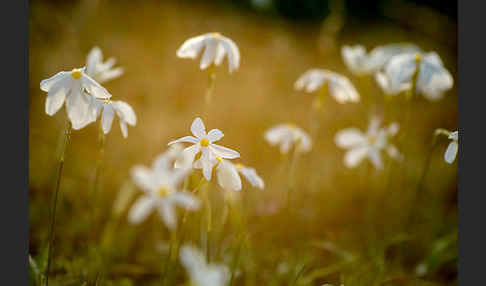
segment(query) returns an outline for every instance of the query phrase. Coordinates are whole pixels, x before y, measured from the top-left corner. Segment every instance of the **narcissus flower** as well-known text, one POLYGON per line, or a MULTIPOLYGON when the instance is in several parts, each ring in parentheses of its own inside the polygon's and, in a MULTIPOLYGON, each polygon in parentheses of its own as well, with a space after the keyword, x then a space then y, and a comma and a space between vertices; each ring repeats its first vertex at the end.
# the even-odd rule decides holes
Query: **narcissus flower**
POLYGON ((188 173, 188 169, 174 169, 166 161, 170 157, 164 157, 154 162, 152 169, 139 165, 133 167, 131 171, 132 178, 136 184, 144 193, 135 203, 130 210, 128 218, 130 222, 135 224, 144 221, 155 208, 159 215, 169 229, 174 230, 177 224, 177 216, 175 210, 175 206, 179 206, 193 211, 199 209, 200 205, 199 199, 190 193, 183 191, 179 191, 178 186, 188 173))
POLYGON ((88 75, 97 81, 103 83, 110 80, 121 76, 124 71, 122 67, 113 68, 116 62, 115 58, 110 58, 103 62, 103 57, 101 49, 95 45, 90 52, 87 57, 86 68, 86 74, 88 75))
POLYGON ((101 117, 102 123, 102 127, 104 134, 108 134, 111 128, 115 114, 119 117, 120 126, 124 139, 128 136, 127 124, 132 126, 136 126, 137 119, 135 113, 133 109, 130 105, 125 102, 121 101, 103 100, 103 101, 93 98, 89 120, 96 119, 99 115, 102 109, 103 109, 101 117))
POLYGON ((291 148, 294 144, 297 151, 302 152, 306 152, 310 151, 312 145, 312 141, 309 135, 302 129, 293 124, 281 124, 277 125, 266 131, 264 136, 271 146, 280 145, 280 153, 287 153, 291 148))
POLYGON ((445 155, 444 153, 444 158, 447 163, 452 164, 456 158, 458 151, 458 131, 453 131, 455 132, 449 133, 451 134, 447 137, 452 140, 451 141, 446 150, 445 155))
POLYGON ((89 112, 90 96, 102 99, 108 99, 112 96, 107 90, 85 73, 85 67, 67 72, 63 71, 58 73, 50 78, 41 81, 40 86, 41 90, 48 92, 46 100, 45 109, 46 114, 53 116, 59 110, 66 100, 66 111, 74 129, 79 129, 85 126, 85 122, 89 112), (89 94, 85 93, 86 90, 89 94))
POLYGON ((229 268, 225 265, 215 263, 207 264, 204 255, 196 247, 189 245, 183 245, 180 250, 179 257, 182 264, 188 273, 190 278, 190 285, 199 286, 224 286, 228 284, 230 276, 229 268))
POLYGON ((410 89, 412 86, 412 80, 418 68, 416 87, 416 92, 421 94, 428 99, 433 101, 441 99, 445 91, 453 87, 453 79, 449 71, 445 69, 440 58, 435 52, 425 54, 419 53, 410 53, 402 54, 392 57, 389 62, 385 65, 383 73, 377 79, 379 84, 383 87, 383 83, 386 82, 386 92, 392 95, 396 95, 405 89, 410 89))
MULTIPOLYGON (((212 129, 207 133, 203 122, 198 116, 193 122, 190 129, 194 136, 186 136, 168 143, 170 145, 181 142, 192 143, 193 145, 183 150, 184 156, 188 156, 185 158, 190 158, 190 162, 192 163, 196 155, 201 151, 201 156, 198 160, 203 170, 203 174, 206 180, 210 181, 212 174, 212 170, 214 166, 214 158, 220 157, 224 159, 232 159, 237 158, 241 155, 237 151, 212 143, 219 140, 224 136, 222 131, 218 129, 212 129)), ((180 165, 180 161, 176 161, 175 165, 176 169, 180 165)))
POLYGON ((379 128, 380 122, 379 118, 373 118, 370 123, 367 131, 364 135, 358 128, 350 128, 339 131, 335 137, 335 142, 338 147, 349 149, 346 153, 344 159, 345 165, 350 168, 355 167, 365 158, 368 158, 377 169, 383 169, 383 164, 380 152, 385 149, 389 156, 395 159, 401 159, 401 155, 395 146, 389 143, 389 138, 397 134, 399 127, 398 123, 392 123, 386 128, 379 128))
POLYGON ((360 96, 351 82, 345 77, 339 74, 323 69, 310 69, 298 78, 293 87, 297 90, 304 90, 309 93, 320 91, 323 87, 325 92, 329 92, 332 97, 339 103, 354 102, 359 102, 360 96))
POLYGON ((200 68, 203 70, 207 68, 212 64, 218 66, 222 63, 225 56, 227 56, 229 72, 231 73, 239 67, 240 55, 237 45, 230 39, 218 33, 208 33, 191 38, 185 41, 177 51, 177 56, 182 58, 196 59, 203 49, 204 47, 204 52, 201 59, 200 68))
POLYGON ((341 53, 343 60, 346 65, 354 74, 358 75, 373 74, 377 72, 393 57, 400 54, 422 52, 420 48, 412 44, 404 43, 399 43, 395 44, 390 44, 382 46, 378 46, 372 49, 367 55, 365 47, 361 45, 349 46, 346 45, 341 48, 341 53))

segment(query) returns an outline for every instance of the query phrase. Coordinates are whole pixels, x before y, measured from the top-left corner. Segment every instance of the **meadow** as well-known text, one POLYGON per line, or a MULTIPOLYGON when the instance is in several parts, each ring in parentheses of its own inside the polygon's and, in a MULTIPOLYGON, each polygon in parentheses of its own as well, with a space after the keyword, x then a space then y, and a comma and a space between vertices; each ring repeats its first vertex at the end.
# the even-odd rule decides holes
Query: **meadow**
POLYGON ((180 258, 182 245, 192 245, 200 250, 207 262, 220 265, 210 274, 225 282, 206 284, 192 277, 192 286, 213 285, 418 285, 457 285, 457 160, 448 165, 443 155, 452 140, 434 133, 438 128, 457 131, 457 48, 453 22, 427 10, 411 15, 407 26, 401 19, 360 22, 337 13, 320 22, 297 22, 208 1, 141 1, 135 4, 129 1, 96 1, 60 2, 30 1, 29 66, 29 172, 30 276, 32 285, 45 285, 50 242, 53 246, 48 282, 52 285, 188 285, 191 277, 206 274, 190 271, 180 258), (226 160, 253 167, 264 182, 264 188, 253 187, 243 176, 241 192, 221 187, 216 166, 209 181, 198 168, 191 169, 179 186, 198 199, 201 208, 191 211, 176 207, 177 223, 172 230, 156 211, 138 223, 130 223, 130 213, 134 205, 144 194, 134 178, 134 166, 151 167, 157 156, 169 150, 168 142, 191 134, 190 127, 199 116, 208 130, 217 128, 225 134, 217 143, 238 151, 241 158, 226 160), (85 66, 87 56, 95 45, 101 49, 105 60, 113 56, 124 74, 102 84, 116 101, 121 100, 129 104, 136 115, 136 126, 128 125, 128 136, 124 139, 116 117, 108 134, 101 136, 100 119, 78 130, 71 130, 65 153, 56 211, 53 239, 49 241, 60 156, 65 142, 66 111, 63 107, 51 117, 45 111, 47 93, 39 88, 39 83, 61 71, 85 66), (377 46, 404 42, 413 43, 425 52, 436 51, 455 82, 437 102, 405 90, 394 96, 386 96, 372 75, 355 75, 344 62, 341 50, 344 45, 364 45, 368 51, 377 46), (352 169, 343 162, 347 151, 336 144, 336 134, 348 128, 358 128, 364 132, 375 116, 384 127, 399 123, 398 133, 390 139, 403 157, 397 161, 383 151, 381 170, 366 158, 352 169), (230 73, 228 57, 217 67, 200 70, 200 56, 193 60, 178 57, 176 53, 186 40, 209 32, 218 32, 234 41, 240 52, 239 67, 230 73), (316 94, 298 90, 293 85, 309 69, 327 69, 348 78, 360 96, 359 102, 340 103, 327 91, 316 109, 316 94), (298 140, 286 155, 266 140, 266 132, 277 125, 290 123, 304 130, 313 142, 306 152, 298 152, 298 140), (222 264, 226 266, 226 274, 215 274, 222 264), (210 103, 206 102, 208 87, 212 87, 210 103))

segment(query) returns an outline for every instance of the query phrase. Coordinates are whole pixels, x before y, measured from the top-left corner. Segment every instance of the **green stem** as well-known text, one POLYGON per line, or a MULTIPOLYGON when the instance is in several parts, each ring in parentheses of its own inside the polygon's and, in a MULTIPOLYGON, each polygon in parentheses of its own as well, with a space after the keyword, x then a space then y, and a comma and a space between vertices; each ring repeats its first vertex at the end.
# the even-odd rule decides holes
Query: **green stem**
POLYGON ((93 219, 94 221, 94 214, 97 208, 96 209, 98 195, 101 189, 101 184, 100 184, 102 172, 103 172, 103 164, 105 152, 105 141, 106 137, 102 129, 100 124, 99 140, 100 144, 100 149, 96 167, 95 172, 95 176, 93 186, 93 190, 91 195, 92 199, 93 209, 90 213, 90 222, 92 226, 94 224, 93 219))
POLYGON ((211 64, 208 68, 208 87, 206 90, 205 96, 204 115, 206 118, 209 111, 209 107, 212 100, 213 95, 214 91, 215 81, 216 77, 215 68, 214 64, 211 64))
POLYGON ((64 163, 65 152, 69 143, 71 131, 71 125, 70 120, 66 119, 64 134, 64 138, 61 150, 60 151, 58 170, 57 174, 55 191, 54 195, 53 208, 51 215, 51 219, 48 240, 48 249, 47 266, 45 272, 46 281, 45 279, 46 286, 48 286, 49 282, 49 275, 52 258, 53 253, 54 241, 55 225, 57 206, 58 197, 62 175, 64 163))
POLYGON ((294 148, 292 157, 290 162, 289 171, 289 176, 288 187, 287 198, 286 207, 290 212, 291 208, 291 194, 293 191, 295 178, 295 171, 297 163, 298 156, 299 150, 298 151, 300 142, 297 142, 294 148))
POLYGON ((177 259, 178 250, 177 241, 177 230, 175 229, 171 231, 169 252, 167 262, 165 263, 165 267, 163 277, 163 281, 162 285, 167 285, 167 283, 171 282, 171 279, 167 276, 171 275, 173 266, 174 266, 177 259))

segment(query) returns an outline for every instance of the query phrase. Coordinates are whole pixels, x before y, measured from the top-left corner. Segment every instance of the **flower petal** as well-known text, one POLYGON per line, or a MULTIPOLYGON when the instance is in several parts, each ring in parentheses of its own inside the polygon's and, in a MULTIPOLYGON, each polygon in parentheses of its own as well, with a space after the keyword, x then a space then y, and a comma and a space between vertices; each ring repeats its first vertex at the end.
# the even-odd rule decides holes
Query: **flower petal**
POLYGON ((141 165, 137 165, 133 167, 132 167, 130 171, 131 176, 136 185, 145 192, 150 193, 151 193, 157 188, 156 183, 154 179, 154 174, 151 169, 141 165))
POLYGON ((379 151, 375 149, 371 149, 368 153, 368 156, 371 162, 372 162, 376 169, 382 169, 383 167, 383 163, 379 151))
POLYGON ((127 138, 128 134, 128 131, 126 122, 124 120, 120 119, 119 122, 123 138, 127 138))
POLYGON ((101 49, 99 47, 95 46, 94 46, 89 53, 86 60, 86 74, 92 77, 95 76, 96 69, 97 65, 101 63, 103 58, 101 49))
POLYGON ((218 47, 218 41, 214 39, 210 38, 206 38, 208 39, 205 39, 205 48, 200 64, 200 69, 204 70, 205 69, 211 65, 211 64, 214 60, 215 59, 218 47))
POLYGON ((81 91, 81 87, 79 83, 75 83, 72 88, 70 96, 67 97, 66 102, 66 108, 68 116, 72 124, 73 129, 77 130, 85 126, 87 121, 89 121, 89 115, 90 109, 89 111, 91 101, 88 95, 81 91))
POLYGON ((458 152, 458 144, 456 141, 452 141, 448 146, 448 147, 444 155, 444 158, 447 163, 452 164, 455 159, 458 152))
POLYGON ((107 134, 111 129, 115 113, 114 109, 112 105, 108 103, 109 104, 104 104, 103 108, 102 119, 101 117, 102 123, 102 128, 104 133, 107 134))
POLYGON ((228 60, 228 64, 229 72, 231 73, 239 68, 240 58, 240 53, 238 48, 234 41, 226 37, 222 37, 222 39, 221 43, 226 51, 226 53, 228 60))
POLYGON ((458 131, 455 131, 451 133, 448 137, 449 139, 456 140, 457 142, 458 138, 458 131))
POLYGON ((185 41, 177 51, 176 53, 177 57, 182 58, 191 58, 193 59, 197 57, 202 49, 204 45, 204 39, 208 36, 204 35, 199 36, 195 37, 189 39, 185 41))
POLYGON ((355 128, 347 128, 336 133, 335 138, 335 144, 339 147, 343 148, 347 148, 363 144, 366 142, 366 137, 365 139, 364 135, 359 129, 355 128))
POLYGON ((158 211, 160 216, 163 220, 166 225, 170 230, 174 230, 176 228, 177 224, 177 218, 174 207, 170 201, 168 200, 163 200, 160 204, 158 208, 158 211))
POLYGON ((229 148, 225 147, 215 144, 210 144, 209 148, 210 148, 213 153, 217 156, 227 159, 232 159, 240 157, 240 154, 236 151, 229 148))
POLYGON ((102 83, 106 82, 113 79, 120 77, 124 73, 124 69, 120 67, 113 69, 102 72, 99 76, 99 82, 102 83))
POLYGON ((112 104, 117 114, 121 119, 127 123, 132 126, 135 126, 137 121, 136 115, 133 109, 130 105, 123 101, 112 101, 112 104))
POLYGON ((254 168, 242 167, 244 168, 239 169, 239 172, 249 181, 252 186, 262 189, 264 188, 264 183, 263 179, 259 176, 254 168))
POLYGON ((355 167, 365 158, 369 151, 369 148, 366 146, 360 146, 350 150, 345 154, 344 161, 346 167, 351 168, 355 167))
POLYGON ((45 109, 46 114, 53 116, 62 106, 63 105, 70 87, 68 86, 63 85, 62 82, 58 82, 51 88, 49 90, 48 94, 46 98, 45 109))
POLYGON ((189 147, 188 147, 183 150, 181 156, 176 159, 174 166, 174 168, 185 168, 189 166, 192 164, 197 153, 199 153, 199 152, 201 148, 199 144, 195 144, 189 147))
POLYGON ((242 187, 241 179, 234 165, 227 161, 223 160, 218 164, 216 173, 217 177, 217 180, 219 184, 223 189, 233 191, 240 191, 242 187))
POLYGON ((222 131, 218 129, 213 129, 209 131, 207 135, 207 139, 211 142, 210 143, 220 140, 224 135, 222 131))
POLYGON ((210 151, 208 147, 205 147, 201 148, 201 152, 202 152, 200 160, 201 162, 203 173, 203 175, 207 181, 210 181, 212 174, 212 170, 214 166, 213 160, 212 162, 211 158, 210 151))
POLYGON ((81 80, 84 88, 86 88, 91 95, 97 98, 102 99, 107 99, 111 98, 111 94, 103 87, 89 76, 85 74, 81 77, 81 80))
POLYGON ((154 205, 154 201, 150 196, 144 195, 136 201, 130 210, 129 214, 128 215, 128 219, 130 223, 137 224, 145 220, 151 212, 153 209, 154 205))
POLYGON ((71 75, 71 73, 69 72, 62 71, 47 79, 42 80, 40 83, 40 89, 46 92, 49 92, 50 89, 58 83, 63 82, 67 79, 70 79, 71 75))
POLYGON ((183 142, 186 143, 191 143, 196 144, 200 141, 198 139, 192 136, 184 136, 184 137, 174 140, 168 143, 168 145, 170 145, 183 142))
POLYGON ((190 272, 191 272, 196 269, 201 269, 206 268, 206 260, 204 256, 201 251, 200 251, 192 245, 187 245, 187 244, 182 246, 179 253, 179 257, 181 262, 186 269, 190 272))
POLYGON ((199 209, 201 204, 199 199, 195 196, 188 192, 176 192, 170 197, 173 202, 179 206, 189 210, 197 210, 199 209))
POLYGON ((206 137, 206 133, 205 126, 201 118, 197 117, 197 119, 196 117, 191 125, 190 129, 193 135, 199 139, 202 139, 206 137))

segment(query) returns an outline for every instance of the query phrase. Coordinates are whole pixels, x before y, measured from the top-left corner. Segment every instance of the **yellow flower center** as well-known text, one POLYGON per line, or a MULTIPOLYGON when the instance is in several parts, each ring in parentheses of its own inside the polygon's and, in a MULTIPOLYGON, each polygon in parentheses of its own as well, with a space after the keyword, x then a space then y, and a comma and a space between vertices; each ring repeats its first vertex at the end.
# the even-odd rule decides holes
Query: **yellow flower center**
POLYGON ((223 159, 221 157, 217 156, 216 159, 218 162, 222 162, 223 159))
POLYGON ((206 147, 209 146, 210 142, 205 138, 201 140, 200 139, 200 144, 202 147, 206 147))
POLYGON ((73 69, 71 72, 71 74, 74 79, 78 79, 81 78, 82 74, 82 72, 76 69, 73 69))
POLYGON ((217 32, 213 32, 212 34, 211 32, 212 37, 216 38, 220 38, 221 36, 221 34, 217 32))
POLYGON ((170 192, 170 190, 166 187, 162 187, 157 190, 157 194, 158 196, 163 197, 167 196, 170 192))
POLYGON ((368 140, 370 144, 374 144, 377 140, 378 139, 374 136, 370 136, 368 139, 368 140))
POLYGON ((239 163, 235 165, 235 166, 237 170, 241 170, 243 167, 243 165, 239 163))
POLYGON ((421 55, 418 53, 416 53, 415 56, 415 58, 414 58, 417 63, 419 63, 421 60, 421 55))

